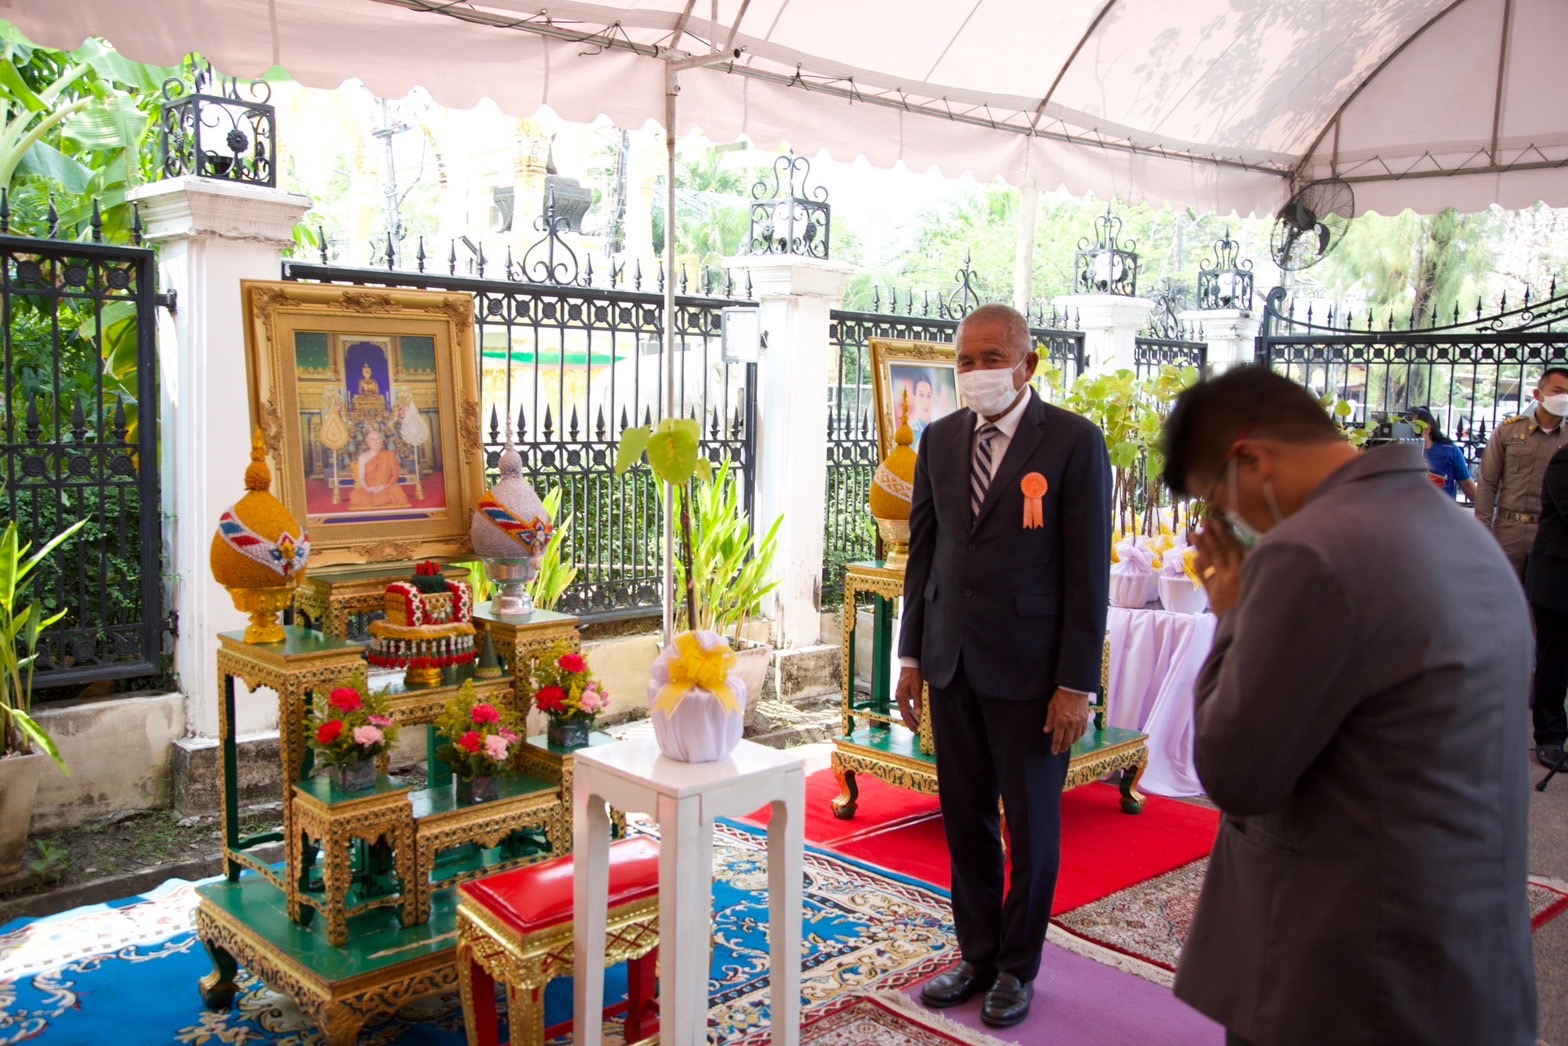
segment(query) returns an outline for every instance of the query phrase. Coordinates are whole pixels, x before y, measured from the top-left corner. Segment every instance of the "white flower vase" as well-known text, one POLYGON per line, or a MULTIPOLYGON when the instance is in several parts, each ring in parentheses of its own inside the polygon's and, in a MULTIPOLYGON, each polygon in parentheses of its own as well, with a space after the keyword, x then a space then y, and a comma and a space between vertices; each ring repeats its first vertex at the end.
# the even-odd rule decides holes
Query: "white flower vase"
POLYGON ((1162 606, 1168 611, 1176 613, 1191 614, 1201 613, 1208 607, 1207 591, 1200 586, 1194 586, 1189 578, 1185 576, 1171 577, 1162 575, 1158 580, 1159 595, 1162 606))
POLYGON ((676 642, 662 651, 651 666, 648 693, 650 715, 661 752, 668 758, 691 763, 712 762, 727 758, 741 739, 747 698, 746 686, 734 669, 734 657, 725 640, 712 630, 677 635, 676 642), (687 651, 712 652, 714 660, 728 656, 728 673, 723 680, 733 696, 732 708, 709 689, 694 685, 685 690, 677 706, 669 713, 659 706, 659 696, 671 682, 673 670, 685 678, 690 675, 689 669, 678 669, 674 663, 684 660, 683 645, 687 651))
POLYGON ((1109 599, 1111 604, 1118 607, 1140 609, 1156 597, 1156 577, 1150 573, 1118 573, 1113 570, 1110 579, 1109 599))

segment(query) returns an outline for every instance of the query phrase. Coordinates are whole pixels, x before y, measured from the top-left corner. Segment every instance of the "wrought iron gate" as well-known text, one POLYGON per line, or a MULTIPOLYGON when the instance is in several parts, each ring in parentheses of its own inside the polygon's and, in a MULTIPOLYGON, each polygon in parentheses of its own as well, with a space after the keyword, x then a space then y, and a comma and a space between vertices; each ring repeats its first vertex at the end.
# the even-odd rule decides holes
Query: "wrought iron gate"
POLYGON ((93 680, 132 678, 159 674, 165 621, 162 607, 155 312, 157 303, 153 252, 148 248, 11 235, 4 201, 0 198, 0 310, 4 323, 4 412, 0 458, 3 513, 36 548, 79 518, 89 523, 41 565, 29 598, 50 610, 66 608, 66 616, 41 636, 34 683, 37 688, 76 687, 93 680))

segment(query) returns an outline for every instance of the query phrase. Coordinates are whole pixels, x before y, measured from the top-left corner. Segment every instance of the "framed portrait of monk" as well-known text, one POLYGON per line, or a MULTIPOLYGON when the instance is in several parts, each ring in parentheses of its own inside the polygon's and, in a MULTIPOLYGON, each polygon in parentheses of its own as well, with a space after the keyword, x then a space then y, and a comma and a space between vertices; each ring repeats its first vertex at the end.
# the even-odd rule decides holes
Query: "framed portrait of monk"
POLYGON ((893 447, 899 412, 907 398, 914 450, 919 453, 921 437, 928 425, 959 408, 956 386, 956 362, 952 343, 904 341, 872 338, 870 344, 875 412, 877 420, 878 460, 884 458, 893 447))
POLYGON ((468 294, 286 282, 242 281, 251 418, 264 434, 274 465, 276 496, 305 524, 311 539, 313 564, 362 563, 467 554, 471 511, 482 486, 483 464, 474 342, 472 297, 468 294))

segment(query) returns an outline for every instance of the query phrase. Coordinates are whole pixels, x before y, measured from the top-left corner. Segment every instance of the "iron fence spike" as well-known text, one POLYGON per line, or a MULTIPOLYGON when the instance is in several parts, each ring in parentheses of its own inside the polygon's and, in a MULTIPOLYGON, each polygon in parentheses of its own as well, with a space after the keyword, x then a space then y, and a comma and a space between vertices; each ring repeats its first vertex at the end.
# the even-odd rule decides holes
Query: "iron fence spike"
POLYGON ((417 239, 416 262, 418 273, 425 273, 426 257, 424 238, 422 233, 417 239))
POLYGON ((92 201, 92 211, 90 221, 91 234, 93 242, 99 243, 103 242, 103 229, 98 197, 94 197, 92 201))

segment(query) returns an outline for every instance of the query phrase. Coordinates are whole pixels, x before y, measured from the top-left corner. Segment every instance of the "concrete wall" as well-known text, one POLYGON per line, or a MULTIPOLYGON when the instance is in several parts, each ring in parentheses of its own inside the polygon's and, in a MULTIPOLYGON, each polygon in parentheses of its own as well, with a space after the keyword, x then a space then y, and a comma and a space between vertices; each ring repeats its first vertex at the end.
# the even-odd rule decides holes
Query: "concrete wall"
POLYGON ((32 825, 35 832, 91 821, 112 813, 168 807, 172 797, 171 757, 174 743, 186 733, 185 698, 177 694, 134 695, 37 710, 39 721, 56 741, 71 773, 68 777, 50 764, 41 776, 32 825))

